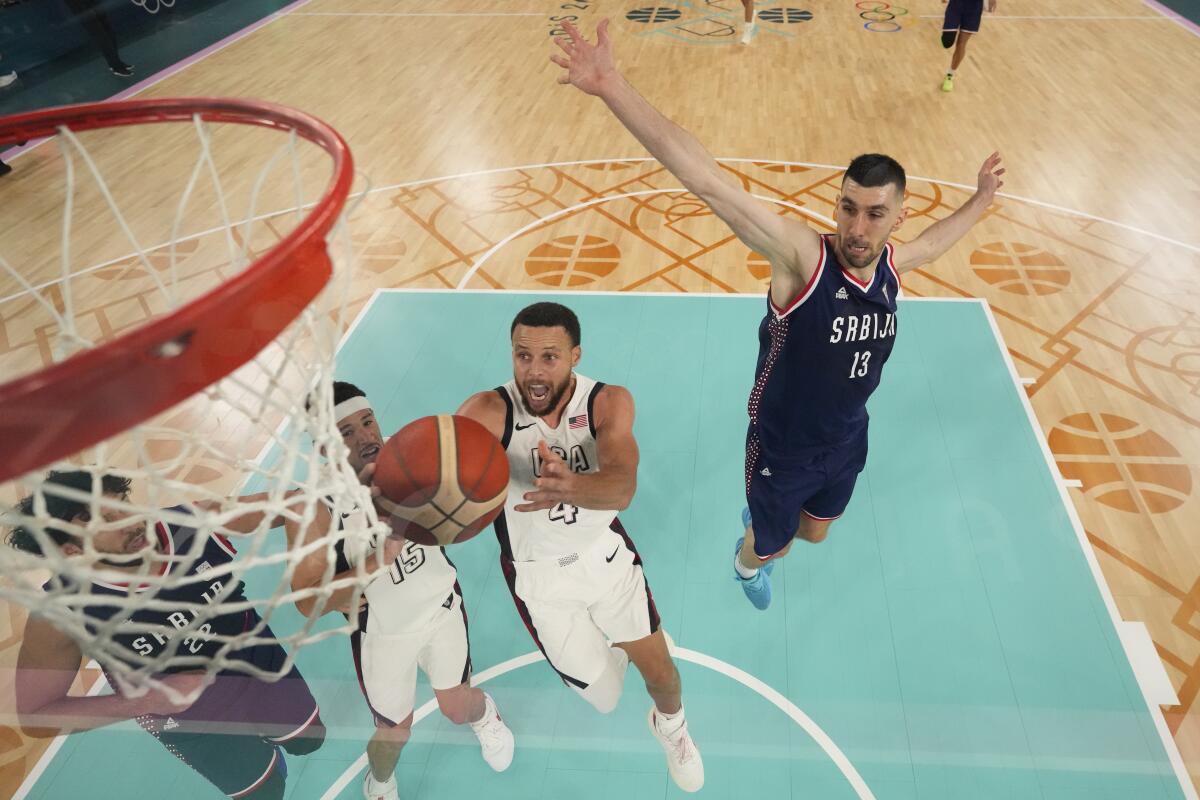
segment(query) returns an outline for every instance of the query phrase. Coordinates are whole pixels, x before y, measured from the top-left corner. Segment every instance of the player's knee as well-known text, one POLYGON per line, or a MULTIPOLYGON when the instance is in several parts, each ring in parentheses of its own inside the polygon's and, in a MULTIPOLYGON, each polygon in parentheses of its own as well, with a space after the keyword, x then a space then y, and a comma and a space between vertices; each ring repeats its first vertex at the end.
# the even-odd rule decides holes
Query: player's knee
POLYGON ((401 722, 394 725, 378 723, 372 740, 391 747, 403 747, 411 736, 411 728, 414 717, 410 714, 401 722))
POLYGON ((943 48, 948 49, 954 46, 957 36, 957 31, 943 31, 941 39, 943 48))
POLYGON ((258 787, 245 794, 235 795, 241 800, 281 800, 285 797, 286 779, 286 772, 277 766, 258 787))
POLYGON ((669 656, 660 661, 656 661, 639 668, 647 687, 660 691, 669 691, 678 687, 680 680, 678 671, 673 661, 669 656))
POLYGON ((615 665, 610 663, 602 675, 585 689, 574 687, 581 696, 600 713, 607 714, 615 710, 618 704, 623 690, 624 674, 618 671, 615 665))
POLYGON ((319 749, 322 745, 326 736, 326 730, 319 717, 298 735, 285 741, 279 743, 280 747, 289 754, 298 756, 307 755, 319 749))

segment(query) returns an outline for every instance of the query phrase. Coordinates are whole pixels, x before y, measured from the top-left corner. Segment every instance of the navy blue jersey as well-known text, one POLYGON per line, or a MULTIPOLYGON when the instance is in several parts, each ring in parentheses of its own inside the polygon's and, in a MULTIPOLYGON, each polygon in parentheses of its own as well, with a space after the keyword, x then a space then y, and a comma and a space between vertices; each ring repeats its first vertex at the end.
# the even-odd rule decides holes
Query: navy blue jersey
MULTIPOLYGON (((174 656, 214 657, 224 642, 212 640, 213 634, 233 638, 258 623, 258 615, 252 610, 240 610, 204 619, 199 626, 191 625, 198 616, 207 616, 207 606, 215 602, 228 603, 244 601, 243 584, 225 572, 205 577, 207 573, 232 561, 236 552, 225 539, 216 535, 209 537, 199 553, 191 554, 197 532, 192 528, 160 522, 155 525, 163 571, 171 571, 174 585, 165 587, 93 582, 86 594, 95 600, 82 608, 85 614, 97 622, 110 620, 116 614, 127 614, 111 637, 121 649, 130 653, 127 663, 137 666, 160 655, 165 650, 174 656), (140 608, 130 615, 121 604, 108 604, 102 599, 107 596, 124 598, 138 592, 153 592, 158 608, 140 608), (236 585, 228 589, 231 579, 236 585)), ((257 660, 252 647, 229 655, 249 661, 257 660)), ((197 669, 199 664, 193 663, 165 668, 164 673, 197 669)), ((181 506, 169 510, 186 513, 191 509, 181 506)), ((99 630, 94 622, 89 628, 99 630)))
POLYGON ((886 245, 869 283, 864 285, 839 265, 830 236, 822 236, 822 250, 814 276, 787 308, 777 308, 768 296, 768 311, 759 327, 760 350, 748 410, 764 453, 781 466, 845 444, 865 429, 867 422, 866 402, 878 385, 895 339, 899 276, 892 262, 892 245, 886 245))

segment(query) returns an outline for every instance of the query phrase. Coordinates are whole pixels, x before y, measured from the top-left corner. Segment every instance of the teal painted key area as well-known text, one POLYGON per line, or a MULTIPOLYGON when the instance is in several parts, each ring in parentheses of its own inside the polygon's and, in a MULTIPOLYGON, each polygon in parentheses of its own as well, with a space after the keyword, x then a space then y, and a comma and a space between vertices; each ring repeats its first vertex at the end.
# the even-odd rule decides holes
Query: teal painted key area
MULTIPOLYGON (((732 552, 742 507, 745 404, 753 376, 762 297, 571 294, 553 296, 578 312, 583 329, 581 373, 632 390, 641 461, 638 494, 621 519, 637 545, 666 630, 675 640, 689 728, 704 757, 708 781, 697 798, 940 800, 1149 800, 1185 797, 1145 701, 983 304, 970 301, 902 301, 895 350, 871 404, 870 457, 850 505, 822 545, 799 542, 774 572, 775 600, 765 613, 752 608, 733 579, 732 552)), ((669 780, 660 748, 646 727, 650 700, 632 668, 618 710, 601 717, 560 683, 534 649, 505 586, 494 537, 487 533, 450 549, 467 602, 474 666, 518 739, 515 759, 507 773, 491 773, 468 729, 451 726, 434 709, 416 727, 398 767, 401 798, 432 800, 523 798, 648 800, 684 796, 669 780)), ((509 324, 518 309, 546 294, 386 291, 375 296, 340 350, 338 374, 366 390, 387 433, 422 415, 452 412, 470 394, 510 379, 509 324)), ((97 797, 97 786, 122 798, 201 798, 219 795, 132 723, 71 736, 27 796, 34 798, 97 797)), ((323 748, 305 759, 289 757, 289 798, 361 798, 361 757, 371 726, 344 636, 303 649, 298 662, 318 697, 330 735, 323 748)), ((289 608, 271 622, 278 631, 299 619, 289 608)), ((432 696, 422 681, 417 707, 432 696)))

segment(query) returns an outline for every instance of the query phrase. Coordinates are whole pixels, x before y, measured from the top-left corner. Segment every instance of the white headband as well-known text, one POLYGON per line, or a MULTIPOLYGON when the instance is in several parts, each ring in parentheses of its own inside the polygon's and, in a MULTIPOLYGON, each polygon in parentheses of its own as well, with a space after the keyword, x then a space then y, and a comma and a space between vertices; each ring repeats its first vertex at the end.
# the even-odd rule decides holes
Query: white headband
POLYGON ((369 402, 366 397, 361 395, 350 398, 339 403, 334 408, 334 415, 335 421, 339 423, 352 414, 366 410, 372 410, 369 402))

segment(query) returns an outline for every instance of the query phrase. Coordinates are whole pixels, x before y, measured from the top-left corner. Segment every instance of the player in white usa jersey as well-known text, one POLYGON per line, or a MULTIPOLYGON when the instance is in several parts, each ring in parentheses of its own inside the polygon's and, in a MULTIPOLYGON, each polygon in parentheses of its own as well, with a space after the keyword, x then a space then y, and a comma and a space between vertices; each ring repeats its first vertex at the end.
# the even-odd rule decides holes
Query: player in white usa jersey
POLYGON ((509 455, 510 483, 505 508, 495 525, 501 548, 501 563, 518 611, 538 646, 562 680, 602 713, 612 711, 619 701, 626 668, 631 660, 641 673, 654 704, 649 713, 649 726, 664 748, 672 780, 685 791, 697 791, 704 783, 703 763, 685 723, 680 682, 636 548, 617 519, 617 512, 629 506, 636 488, 638 449, 633 433, 634 406, 630 393, 623 387, 596 382, 573 372, 581 357, 579 321, 571 310, 557 303, 537 303, 519 312, 511 327, 514 380, 497 389, 472 395, 456 413, 477 420, 499 439, 509 455))
MULTIPOLYGON (((427 674, 442 713, 454 724, 469 724, 480 743, 484 759, 496 772, 508 768, 514 754, 514 737, 500 717, 492 697, 470 684, 471 667, 466 612, 454 567, 441 547, 425 546, 390 536, 370 547, 348 552, 341 540, 334 545, 334 578, 355 577, 360 561, 368 573, 377 570, 355 608, 353 585, 332 592, 327 608, 358 616, 360 629, 352 635, 351 644, 361 686, 376 723, 376 731, 367 747, 369 767, 362 788, 366 800, 394 800, 399 796, 393 770, 411 731, 418 667, 427 674), (382 560, 375 552, 382 545, 382 560)), ((364 483, 369 483, 384 440, 364 391, 347 382, 334 382, 334 415, 348 451, 348 461, 364 483)), ((304 559, 294 572, 293 589, 322 584, 327 571, 326 552, 322 547, 304 559)), ((327 532, 331 526, 366 525, 364 512, 344 514, 335 522, 327 505, 319 504, 315 520, 307 529, 306 541, 327 532)), ((300 535, 295 522, 287 523, 294 547, 300 535)), ((311 614, 313 598, 297 603, 301 611, 311 614)))

